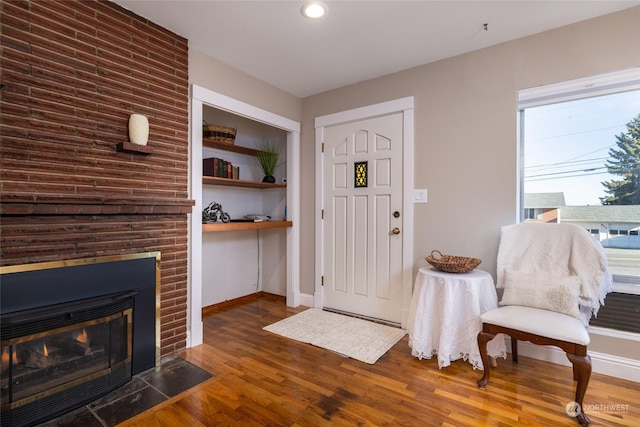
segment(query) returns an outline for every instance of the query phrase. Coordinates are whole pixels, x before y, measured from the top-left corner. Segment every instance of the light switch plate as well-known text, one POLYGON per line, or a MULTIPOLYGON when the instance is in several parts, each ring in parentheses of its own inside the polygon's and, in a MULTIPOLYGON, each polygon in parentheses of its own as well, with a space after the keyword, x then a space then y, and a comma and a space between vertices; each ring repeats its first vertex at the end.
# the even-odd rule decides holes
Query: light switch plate
POLYGON ((427 202, 427 189, 414 189, 414 194, 413 199, 414 203, 422 203, 426 204, 427 202))

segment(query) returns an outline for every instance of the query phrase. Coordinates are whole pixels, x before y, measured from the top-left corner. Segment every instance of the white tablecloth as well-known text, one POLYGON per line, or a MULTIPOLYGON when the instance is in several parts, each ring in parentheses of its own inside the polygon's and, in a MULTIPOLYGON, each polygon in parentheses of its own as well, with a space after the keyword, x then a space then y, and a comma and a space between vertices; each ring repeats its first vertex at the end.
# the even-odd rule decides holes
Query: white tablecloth
MULTIPOLYGON (((409 345, 412 349, 412 356, 429 359, 437 354, 439 368, 449 366, 451 361, 461 358, 470 362, 474 369, 484 369, 477 344, 477 335, 481 329, 479 315, 498 306, 497 296, 492 276, 486 272, 477 269, 467 273, 457 274, 447 273, 428 267, 424 267, 419 270, 415 283, 408 321, 409 345)), ((503 334, 498 334, 487 346, 489 356, 506 358, 506 348, 503 334)))

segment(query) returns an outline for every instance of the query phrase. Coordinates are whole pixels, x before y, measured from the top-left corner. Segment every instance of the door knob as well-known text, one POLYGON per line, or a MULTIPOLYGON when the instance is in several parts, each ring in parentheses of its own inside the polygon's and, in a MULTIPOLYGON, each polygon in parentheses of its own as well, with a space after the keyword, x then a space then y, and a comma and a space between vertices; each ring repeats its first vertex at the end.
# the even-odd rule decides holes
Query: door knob
POLYGON ((392 232, 395 236, 396 235, 400 234, 400 229, 396 227, 396 229, 395 227, 392 231, 392 232))

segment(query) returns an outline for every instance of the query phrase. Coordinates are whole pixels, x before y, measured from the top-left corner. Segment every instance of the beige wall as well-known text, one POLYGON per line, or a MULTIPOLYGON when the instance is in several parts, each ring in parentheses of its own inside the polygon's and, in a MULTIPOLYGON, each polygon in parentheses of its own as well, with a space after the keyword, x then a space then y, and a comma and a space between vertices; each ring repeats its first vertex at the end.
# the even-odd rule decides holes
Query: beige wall
POLYGON ((598 74, 640 65, 640 7, 429 64, 302 99, 301 201, 302 211, 301 292, 313 293, 314 256, 313 211, 315 186, 313 119, 318 116, 408 96, 415 96, 415 147, 414 188, 428 188, 428 204, 414 206, 414 270, 426 264, 424 257, 434 249, 447 253, 479 257, 484 261, 480 267, 494 274, 500 227, 516 220, 516 93, 518 89, 598 74))
POLYGON ((301 120, 301 100, 290 94, 223 63, 200 52, 189 49, 189 83, 197 85, 271 112, 298 122, 301 120))

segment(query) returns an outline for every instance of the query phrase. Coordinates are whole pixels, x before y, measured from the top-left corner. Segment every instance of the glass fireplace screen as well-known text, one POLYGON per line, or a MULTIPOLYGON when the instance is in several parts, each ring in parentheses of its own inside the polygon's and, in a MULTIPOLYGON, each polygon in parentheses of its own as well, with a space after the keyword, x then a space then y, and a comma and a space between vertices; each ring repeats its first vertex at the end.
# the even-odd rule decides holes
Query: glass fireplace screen
POLYGON ((57 395, 69 396, 68 390, 105 376, 126 366, 130 373, 132 316, 131 297, 123 302, 117 298, 109 306, 103 298, 92 310, 84 301, 81 309, 77 311, 67 305, 60 312, 46 316, 28 313, 22 315, 13 322, 4 322, 1 349, 0 381, 1 389, 1 407, 3 412, 30 405, 34 402, 57 395), (11 329, 18 331, 17 336, 8 338, 7 335, 11 329), (26 330, 34 333, 23 334, 26 330))

